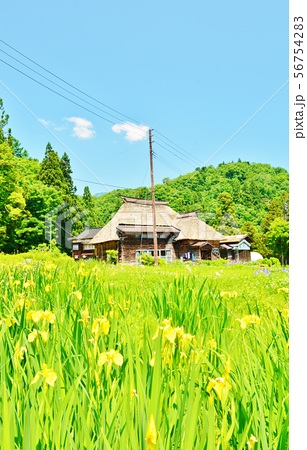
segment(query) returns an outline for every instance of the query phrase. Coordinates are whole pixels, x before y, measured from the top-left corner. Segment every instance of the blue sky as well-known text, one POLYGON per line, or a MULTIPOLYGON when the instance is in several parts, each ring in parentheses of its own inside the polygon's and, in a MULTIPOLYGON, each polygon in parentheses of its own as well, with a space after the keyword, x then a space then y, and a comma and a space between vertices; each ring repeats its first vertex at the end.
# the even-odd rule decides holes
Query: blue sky
POLYGON ((44 71, 0 41, 0 58, 80 105, 72 103, 43 87, 0 61, 0 91, 13 133, 32 156, 42 160, 48 140, 61 156, 65 150, 70 156, 77 192, 81 195, 86 184, 93 194, 112 190, 112 186, 135 187, 150 184, 147 127, 153 128, 155 160, 155 182, 192 171, 199 166, 241 160, 266 163, 288 169, 288 1, 231 2, 223 0, 217 4, 201 0, 183 1, 122 1, 90 0, 86 2, 43 2, 35 0, 16 4, 7 2, 2 7, 0 39, 54 74, 92 97, 88 97, 44 71), (65 91, 21 65, 9 54, 69 91, 65 91))

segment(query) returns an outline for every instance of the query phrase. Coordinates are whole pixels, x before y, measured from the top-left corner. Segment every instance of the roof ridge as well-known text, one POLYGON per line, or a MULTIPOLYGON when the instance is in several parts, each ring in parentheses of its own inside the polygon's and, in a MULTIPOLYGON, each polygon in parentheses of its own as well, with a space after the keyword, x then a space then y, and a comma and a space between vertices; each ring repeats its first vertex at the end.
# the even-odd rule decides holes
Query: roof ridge
MULTIPOLYGON (((120 196, 124 201, 126 203, 135 203, 139 204, 150 205, 152 204, 152 200, 146 199, 137 198, 124 196, 120 196)), ((158 205, 168 205, 168 202, 166 201, 155 200, 155 204, 158 205)))

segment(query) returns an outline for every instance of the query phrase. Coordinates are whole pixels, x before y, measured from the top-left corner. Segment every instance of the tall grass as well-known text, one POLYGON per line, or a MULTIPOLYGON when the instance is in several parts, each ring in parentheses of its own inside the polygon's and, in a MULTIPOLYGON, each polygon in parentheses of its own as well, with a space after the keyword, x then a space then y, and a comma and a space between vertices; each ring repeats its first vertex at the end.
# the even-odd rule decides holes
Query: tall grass
POLYGON ((255 267, 218 267, 192 267, 169 266, 160 268, 112 267, 97 263, 80 264, 65 259, 58 261, 3 262, 0 268, 0 382, 0 443, 5 450, 16 449, 120 449, 241 450, 250 448, 285 450, 288 445, 288 323, 287 274, 278 268, 268 276, 263 273, 255 274, 255 267))

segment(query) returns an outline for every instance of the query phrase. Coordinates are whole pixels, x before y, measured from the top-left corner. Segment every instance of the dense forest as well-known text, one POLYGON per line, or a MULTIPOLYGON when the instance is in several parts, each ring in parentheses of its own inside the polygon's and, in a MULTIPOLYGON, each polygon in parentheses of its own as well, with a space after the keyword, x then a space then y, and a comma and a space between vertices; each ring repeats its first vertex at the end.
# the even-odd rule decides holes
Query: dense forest
MULTIPOLYGON (((45 155, 41 162, 31 157, 9 128, 9 117, 0 98, 0 251, 7 253, 22 252, 46 243, 46 217, 60 205, 65 204, 69 205, 71 211, 87 211, 74 225, 72 233, 76 234, 83 230, 85 224, 94 227, 105 225, 122 204, 121 195, 140 198, 152 198, 149 187, 117 190, 98 196, 92 196, 89 187, 85 186, 83 195, 78 197, 73 181, 70 159, 65 152, 61 157, 50 143, 46 144, 45 155)), ((238 160, 237 162, 223 163, 216 166, 198 167, 192 172, 173 179, 165 178, 162 184, 157 184, 155 188, 156 199, 168 201, 170 206, 179 213, 196 210, 202 219, 225 235, 247 233, 253 238, 252 249, 259 252, 264 256, 274 256, 279 258, 288 252, 289 226, 289 173, 283 168, 274 168, 268 164, 251 163, 238 160)))

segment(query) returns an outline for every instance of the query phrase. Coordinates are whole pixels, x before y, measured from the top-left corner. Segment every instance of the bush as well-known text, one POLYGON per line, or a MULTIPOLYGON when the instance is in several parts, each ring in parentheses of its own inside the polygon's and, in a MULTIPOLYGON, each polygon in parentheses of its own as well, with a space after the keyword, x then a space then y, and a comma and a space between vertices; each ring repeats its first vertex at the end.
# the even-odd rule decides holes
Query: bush
POLYGON ((148 254, 142 254, 141 259, 141 263, 146 266, 153 266, 154 264, 154 257, 148 254))
POLYGON ((280 267, 281 265, 280 260, 279 262, 278 258, 274 257, 271 257, 270 259, 272 263, 272 266, 280 267))
POLYGON ((166 260, 162 258, 158 258, 158 264, 159 266, 163 266, 167 265, 167 264, 166 260))
POLYGON ((270 266, 280 267, 281 265, 280 261, 276 258, 275 257, 271 257, 269 258, 265 258, 261 260, 259 260, 259 264, 262 266, 267 266, 272 267, 270 266))
POLYGON ((50 243, 49 244, 45 243, 40 244, 36 247, 32 247, 30 251, 31 252, 47 253, 51 253, 54 255, 58 255, 63 254, 60 249, 57 245, 55 239, 52 239, 50 243))
POLYGON ((271 258, 263 258, 263 259, 258 261, 259 263, 259 265, 264 266, 271 266, 272 264, 271 260, 269 259, 271 258))
POLYGON ((107 257, 107 263, 109 264, 113 264, 113 265, 117 264, 118 258, 118 251, 116 250, 108 250, 106 251, 107 257))
POLYGON ((221 266, 225 265, 228 261, 228 260, 221 258, 220 259, 214 260, 198 260, 196 261, 197 265, 201 265, 216 266, 221 266))

